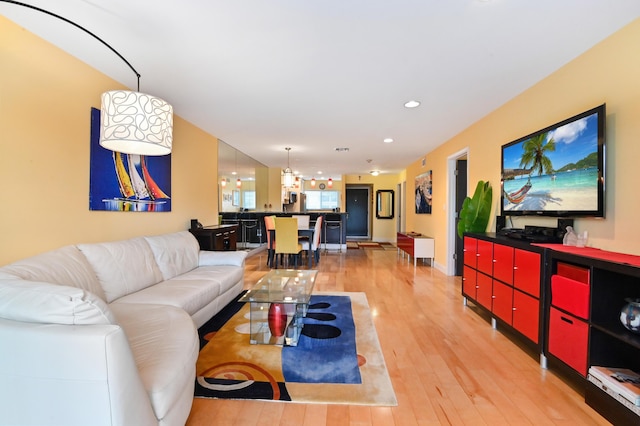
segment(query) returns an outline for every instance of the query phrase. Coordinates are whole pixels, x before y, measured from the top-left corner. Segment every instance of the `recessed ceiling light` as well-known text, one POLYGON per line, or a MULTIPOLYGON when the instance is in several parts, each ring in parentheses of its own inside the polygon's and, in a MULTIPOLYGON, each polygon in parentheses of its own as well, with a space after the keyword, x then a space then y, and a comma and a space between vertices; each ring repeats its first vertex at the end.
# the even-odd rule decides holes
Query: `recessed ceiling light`
POLYGON ((370 172, 372 176, 377 176, 379 175, 379 171, 372 171, 370 172))
POLYGON ((382 141, 385 143, 392 143, 394 140, 391 138, 386 138, 382 141))
POLYGON ((419 101, 413 100, 411 100, 407 102, 403 105, 407 108, 414 108, 418 107, 421 103, 419 101))

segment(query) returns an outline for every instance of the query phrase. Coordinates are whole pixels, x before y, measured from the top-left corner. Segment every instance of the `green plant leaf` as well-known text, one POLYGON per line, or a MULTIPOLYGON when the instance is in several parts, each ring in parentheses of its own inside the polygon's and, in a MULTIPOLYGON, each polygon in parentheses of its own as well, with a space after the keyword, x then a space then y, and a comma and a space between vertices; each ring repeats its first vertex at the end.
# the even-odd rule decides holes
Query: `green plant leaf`
POLYGON ((472 198, 468 197, 464 200, 460 215, 460 220, 458 224, 458 234, 462 239, 464 232, 485 232, 488 224, 491 211, 492 199, 492 188, 489 182, 479 181, 476 187, 474 194, 472 198))

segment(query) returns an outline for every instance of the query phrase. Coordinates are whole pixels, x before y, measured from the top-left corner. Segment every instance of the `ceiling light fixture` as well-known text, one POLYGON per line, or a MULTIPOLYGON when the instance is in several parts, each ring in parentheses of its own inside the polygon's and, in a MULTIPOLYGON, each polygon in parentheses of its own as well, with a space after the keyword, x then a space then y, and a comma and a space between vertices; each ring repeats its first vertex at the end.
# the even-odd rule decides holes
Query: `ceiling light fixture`
POLYGON ((293 173, 290 167, 289 159, 290 159, 289 155, 291 148, 289 147, 284 148, 287 152, 287 168, 285 168, 283 173, 284 179, 284 187, 289 188, 293 186, 293 173))
POLYGON ((239 188, 242 186, 242 182, 240 178, 239 177, 236 181, 236 187, 239 188))
POLYGON ((391 143, 395 140, 391 138, 386 138, 382 141, 385 143, 391 143))
POLYGON ((315 187, 316 183, 316 182, 315 178, 312 178, 310 182, 310 184, 312 188, 315 187))
POLYGON ((421 102, 419 101, 413 100, 411 100, 407 102, 403 105, 407 108, 415 108, 419 106, 420 106, 421 102))
POLYGON ((369 173, 373 176, 377 176, 379 175, 379 171, 375 170, 377 171, 372 171, 369 173))
POLYGON ((329 178, 327 181, 327 186, 330 188, 334 187, 333 186, 333 182, 332 178, 329 178))
POLYGON ((224 177, 223 180, 222 178, 220 184, 222 188, 226 187, 227 181, 224 177))
POLYGON ((47 10, 27 4, 10 0, 0 0, 3 2, 25 7, 48 15, 70 24, 91 36, 116 54, 133 71, 137 78, 137 92, 122 90, 108 91, 102 94, 101 121, 99 144, 104 148, 121 153, 156 156, 170 154, 172 146, 173 112, 172 106, 162 99, 139 92, 140 80, 140 75, 130 63, 118 52, 111 46, 91 31, 68 19, 47 10))

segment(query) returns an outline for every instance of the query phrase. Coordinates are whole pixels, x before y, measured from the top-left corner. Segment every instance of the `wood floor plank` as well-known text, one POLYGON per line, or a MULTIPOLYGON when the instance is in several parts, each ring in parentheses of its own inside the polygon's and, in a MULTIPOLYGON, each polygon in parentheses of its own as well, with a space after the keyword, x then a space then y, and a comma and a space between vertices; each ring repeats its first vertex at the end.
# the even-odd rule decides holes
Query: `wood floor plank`
MULTIPOLYGON (((446 276, 437 270, 419 262, 417 267, 393 250, 350 249, 341 253, 333 251, 322 255, 315 290, 320 291, 350 291, 366 293, 375 326, 398 402, 397 407, 380 407, 195 399, 187 426, 232 425, 303 425, 309 426, 374 425, 589 425, 599 426, 610 424, 587 405, 575 386, 553 370, 542 370, 537 354, 525 348, 501 329, 493 330, 487 315, 479 312, 471 303, 465 307, 461 293, 461 278, 446 276)), ((265 252, 247 258, 244 287, 249 288, 267 272, 265 252)))

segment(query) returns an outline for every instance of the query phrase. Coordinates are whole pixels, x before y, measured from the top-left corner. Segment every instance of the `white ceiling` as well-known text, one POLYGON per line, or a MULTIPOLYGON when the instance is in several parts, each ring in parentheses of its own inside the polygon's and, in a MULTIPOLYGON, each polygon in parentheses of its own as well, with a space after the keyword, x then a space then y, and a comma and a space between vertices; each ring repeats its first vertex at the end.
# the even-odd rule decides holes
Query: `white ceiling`
MULTIPOLYGON (((322 169, 325 177, 343 174, 365 174, 372 170, 394 174, 639 16, 640 1, 636 0, 249 0, 25 0, 29 4, 49 10, 89 29, 118 51, 141 75, 140 90, 168 100, 178 115, 270 167, 286 167, 286 147, 291 147, 291 167, 308 176, 322 169), (423 102, 419 108, 408 110, 402 105, 413 98, 423 102), (335 152, 337 146, 350 148, 347 153, 335 152), (396 141, 388 145, 381 141, 389 137, 396 141)), ((134 90, 138 82, 132 70, 104 46, 67 23, 14 4, 0 3, 0 13, 57 45, 134 90)), ((175 145, 190 141, 175 139, 175 145)))

